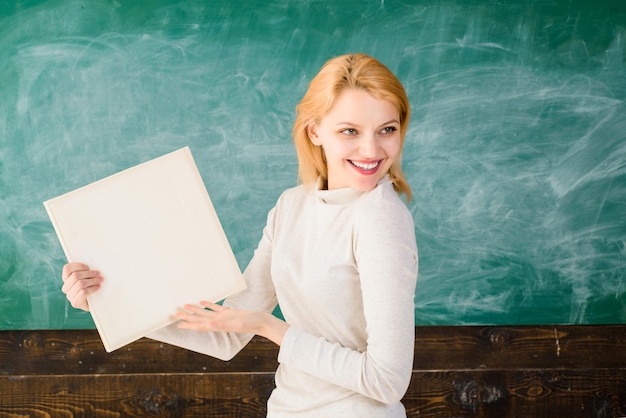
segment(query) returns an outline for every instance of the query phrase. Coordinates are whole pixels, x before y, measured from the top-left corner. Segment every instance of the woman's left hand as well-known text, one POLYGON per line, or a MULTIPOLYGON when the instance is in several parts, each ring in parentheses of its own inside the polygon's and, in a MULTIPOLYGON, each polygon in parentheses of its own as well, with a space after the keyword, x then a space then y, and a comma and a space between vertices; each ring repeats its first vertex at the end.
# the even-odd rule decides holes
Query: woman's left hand
POLYGON ((223 332, 250 333, 260 335, 280 345, 289 325, 285 322, 268 313, 241 310, 229 308, 207 301, 201 301, 198 305, 188 304, 184 306, 185 312, 180 312, 176 315, 180 322, 178 326, 181 328, 193 330, 201 332, 223 332))

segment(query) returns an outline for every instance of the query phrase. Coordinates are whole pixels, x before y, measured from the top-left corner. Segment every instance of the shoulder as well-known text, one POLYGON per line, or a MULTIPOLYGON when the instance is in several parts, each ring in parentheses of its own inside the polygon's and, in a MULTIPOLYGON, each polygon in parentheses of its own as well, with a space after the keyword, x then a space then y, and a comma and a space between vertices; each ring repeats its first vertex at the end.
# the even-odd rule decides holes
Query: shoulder
POLYGON ((314 189, 313 186, 306 184, 302 184, 286 189, 281 193, 277 201, 276 206, 290 205, 296 202, 302 201, 309 197, 314 189))
POLYGON ((403 222, 403 224, 410 223, 413 228, 413 218, 407 206, 394 189, 391 181, 384 179, 377 187, 366 193, 360 198, 358 213, 360 219, 371 222, 372 221, 380 222, 384 224, 403 222))
POLYGON ((391 185, 383 182, 374 189, 363 195, 359 203, 354 225, 354 242, 353 240, 355 258, 362 274, 362 278, 371 272, 380 272, 381 267, 390 274, 399 277, 407 277, 407 284, 414 283, 417 276, 418 254, 414 222, 410 210, 391 185), (410 272, 402 276, 401 272, 410 272))
POLYGON ((309 185, 303 184, 296 186, 284 190, 278 198, 275 205, 271 211, 276 218, 280 219, 284 219, 289 216, 295 216, 303 206, 307 206, 312 194, 313 187, 309 185))
POLYGON ((355 215, 354 232, 357 245, 362 248, 379 248, 383 247, 396 248, 401 245, 405 245, 413 251, 417 251, 416 245, 415 228, 412 215, 407 206, 394 189, 391 183, 383 182, 374 189, 364 194, 359 202, 355 215))

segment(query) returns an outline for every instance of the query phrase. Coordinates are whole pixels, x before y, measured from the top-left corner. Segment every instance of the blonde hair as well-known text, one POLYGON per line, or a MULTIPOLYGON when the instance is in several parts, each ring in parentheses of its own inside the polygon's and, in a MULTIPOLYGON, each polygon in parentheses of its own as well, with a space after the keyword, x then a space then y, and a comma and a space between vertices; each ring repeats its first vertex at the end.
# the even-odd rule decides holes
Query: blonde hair
POLYGON ((410 116, 410 107, 408 98, 402 85, 395 75, 385 66, 374 58, 364 54, 347 54, 331 59, 325 63, 319 72, 311 81, 307 91, 296 108, 296 118, 292 133, 299 164, 298 176, 301 183, 312 183, 321 178, 326 183, 328 174, 327 167, 322 147, 313 145, 307 131, 310 124, 319 123, 333 105, 335 101, 344 90, 350 88, 362 89, 376 98, 390 101, 396 106, 400 117, 401 150, 396 159, 392 164, 388 173, 395 190, 399 193, 404 193, 409 201, 412 195, 410 187, 401 169, 402 148, 410 116))

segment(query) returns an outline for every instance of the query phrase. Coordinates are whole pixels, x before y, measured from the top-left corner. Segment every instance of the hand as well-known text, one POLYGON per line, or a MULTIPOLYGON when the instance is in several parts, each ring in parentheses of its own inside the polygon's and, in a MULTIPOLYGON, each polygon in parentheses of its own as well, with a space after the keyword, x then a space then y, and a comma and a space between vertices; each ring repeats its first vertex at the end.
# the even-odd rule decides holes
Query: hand
POLYGON ((280 345, 289 325, 283 321, 269 313, 249 311, 228 308, 217 304, 206 301, 202 301, 199 305, 188 304, 184 307, 187 312, 180 312, 176 315, 181 321, 178 326, 185 329, 189 329, 202 332, 224 332, 247 333, 260 335, 280 345))
POLYGON ((88 265, 81 263, 68 263, 63 267, 62 274, 63 285, 62 290, 73 307, 89 311, 87 296, 99 290, 103 279, 99 271, 91 270, 88 265))

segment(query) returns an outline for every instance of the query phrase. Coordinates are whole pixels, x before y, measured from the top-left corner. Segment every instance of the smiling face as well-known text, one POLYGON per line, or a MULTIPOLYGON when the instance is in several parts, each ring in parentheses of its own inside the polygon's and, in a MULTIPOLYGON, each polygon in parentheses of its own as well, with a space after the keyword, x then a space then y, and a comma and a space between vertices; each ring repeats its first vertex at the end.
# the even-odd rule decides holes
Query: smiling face
POLYGON ((400 120, 399 112, 392 102, 375 98, 364 90, 349 88, 341 93, 330 110, 318 123, 309 125, 307 130, 309 138, 314 145, 322 147, 325 157, 328 170, 328 190, 350 187, 362 191, 371 191, 388 172, 391 166, 397 159, 401 149, 400 120))

